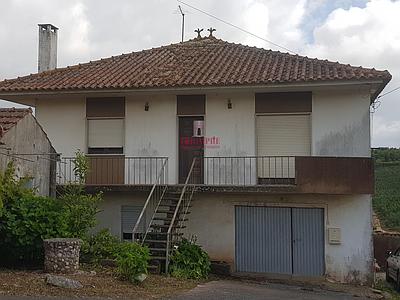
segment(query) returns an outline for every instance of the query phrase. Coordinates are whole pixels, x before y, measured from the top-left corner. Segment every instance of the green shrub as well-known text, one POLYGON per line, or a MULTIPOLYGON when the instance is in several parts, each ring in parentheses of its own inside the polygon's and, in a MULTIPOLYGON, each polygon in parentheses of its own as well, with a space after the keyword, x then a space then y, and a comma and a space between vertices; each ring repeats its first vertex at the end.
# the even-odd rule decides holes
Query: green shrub
POLYGON ((43 261, 43 240, 47 238, 64 237, 84 237, 90 228, 95 224, 97 209, 97 205, 101 198, 101 195, 84 195, 81 185, 70 189, 61 199, 37 196, 33 190, 26 188, 25 181, 16 179, 14 175, 14 168, 12 163, 10 163, 4 173, 0 175, 0 199, 3 204, 0 210, 0 265, 7 265, 9 266, 23 264, 37 265, 43 261))
POLYGON ((80 238, 84 238, 88 233, 89 229, 95 226, 97 221, 96 216, 99 211, 98 206, 102 198, 102 194, 101 193, 93 195, 85 194, 83 190, 73 186, 67 186, 63 193, 58 199, 61 204, 63 208, 63 212, 68 228, 71 233, 71 237, 80 238))
POLYGON ((121 243, 116 256, 117 258, 117 272, 121 279, 129 281, 133 283, 138 283, 137 277, 141 274, 147 274, 148 262, 150 256, 149 249, 136 243, 125 242, 121 243))
POLYGON ((103 229, 97 233, 86 238, 83 241, 80 254, 83 261, 94 263, 98 263, 102 259, 115 259, 119 249, 121 243, 119 239, 111 234, 108 229, 103 229))
POLYGON ((63 206, 64 213, 68 227, 72 235, 72 237, 84 239, 88 233, 89 229, 95 226, 97 221, 96 216, 99 211, 98 206, 102 198, 102 193, 92 194, 87 194, 85 191, 84 185, 89 169, 89 162, 87 157, 79 150, 75 153, 76 157, 74 163, 74 174, 78 180, 76 183, 72 183, 66 186, 59 198, 59 199, 63 206))
POLYGON ((55 199, 35 195, 33 191, 24 187, 26 182, 14 178, 14 166, 10 163, 4 173, 0 175, 0 197, 3 203, 0 216, 0 265, 30 264, 34 264, 43 260, 43 240, 47 238, 58 237, 67 237, 70 235, 61 203, 55 199))
POLYGON ((208 255, 200 246, 196 244, 194 240, 190 241, 184 238, 180 243, 177 248, 173 253, 171 257, 170 270, 171 275, 175 277, 181 278, 192 279, 200 279, 207 278, 210 271, 210 261, 208 255))

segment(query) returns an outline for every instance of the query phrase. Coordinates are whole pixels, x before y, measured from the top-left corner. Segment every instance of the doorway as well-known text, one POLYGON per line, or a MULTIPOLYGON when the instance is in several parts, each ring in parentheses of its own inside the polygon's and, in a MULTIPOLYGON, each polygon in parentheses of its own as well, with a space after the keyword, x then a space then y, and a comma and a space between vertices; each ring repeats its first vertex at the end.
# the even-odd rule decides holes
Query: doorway
POLYGON ((204 147, 203 127, 204 117, 202 116, 187 116, 183 117, 179 117, 179 183, 184 184, 188 174, 194 157, 198 157, 194 166, 193 173, 194 183, 201 184, 203 183, 203 169, 204 147))

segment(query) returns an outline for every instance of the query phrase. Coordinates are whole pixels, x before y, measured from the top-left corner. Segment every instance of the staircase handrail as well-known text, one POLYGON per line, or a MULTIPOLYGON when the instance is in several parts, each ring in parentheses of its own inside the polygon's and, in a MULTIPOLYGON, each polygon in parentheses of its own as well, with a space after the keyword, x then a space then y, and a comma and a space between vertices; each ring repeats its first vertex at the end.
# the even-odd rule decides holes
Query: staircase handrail
MULTIPOLYGON (((187 176, 178 202, 176 207, 170 224, 168 230, 167 234, 166 255, 166 273, 168 273, 169 257, 171 238, 171 233, 174 226, 175 221, 184 197, 190 180, 192 179, 193 170, 196 162, 196 157, 194 157, 190 168, 187 176)), ((189 206, 195 187, 193 184, 188 201, 187 206, 189 206)), ((184 219, 187 213, 187 209, 186 208, 184 219)))
MULTIPOLYGON (((168 158, 165 158, 165 159, 158 174, 156 179, 155 180, 151 190, 147 198, 140 214, 132 231, 132 241, 135 242, 135 234, 136 234, 143 217, 150 202, 155 191, 157 186, 160 185, 161 187, 162 183, 159 183, 161 179, 163 174, 165 174, 166 167, 168 162, 168 158)), ((167 179, 164 178, 165 189, 164 190, 161 196, 161 199, 165 191, 167 182, 166 183, 167 179)), ((148 228, 146 228, 145 237, 147 234, 148 228)))

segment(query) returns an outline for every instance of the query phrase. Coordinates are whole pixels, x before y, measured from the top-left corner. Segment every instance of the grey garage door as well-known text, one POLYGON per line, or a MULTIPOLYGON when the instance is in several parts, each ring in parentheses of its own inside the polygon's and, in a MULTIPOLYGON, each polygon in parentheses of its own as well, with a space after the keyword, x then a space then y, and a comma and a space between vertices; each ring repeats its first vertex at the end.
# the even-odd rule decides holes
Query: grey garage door
POLYGON ((235 233, 236 243, 235 256, 236 272, 254 272, 277 273, 316 276, 323 275, 324 271, 324 214, 323 209, 313 208, 259 207, 249 206, 236 206, 235 211, 235 233))

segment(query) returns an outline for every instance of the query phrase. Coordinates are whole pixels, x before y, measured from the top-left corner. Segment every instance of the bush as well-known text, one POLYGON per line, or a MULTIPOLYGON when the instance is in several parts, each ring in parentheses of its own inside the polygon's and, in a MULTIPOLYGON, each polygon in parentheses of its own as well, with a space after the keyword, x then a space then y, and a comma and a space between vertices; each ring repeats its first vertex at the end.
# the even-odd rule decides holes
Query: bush
POLYGON ((89 229, 95 226, 97 221, 96 216, 99 211, 98 206, 102 198, 102 193, 92 195, 84 193, 83 189, 72 185, 67 187, 62 195, 60 196, 59 201, 63 208, 63 212, 71 237, 83 239, 88 233, 89 229))
POLYGON ((96 216, 98 212, 98 206, 102 198, 102 194, 100 193, 92 195, 85 193, 84 185, 89 169, 89 162, 87 157, 79 150, 75 153, 76 157, 74 161, 74 175, 79 180, 75 183, 70 184, 65 187, 63 192, 59 199, 63 206, 64 213, 68 228, 71 233, 72 237, 84 239, 88 232, 88 230, 96 225, 96 216))
POLYGON ((10 163, 4 173, 0 175, 0 199, 3 204, 0 214, 0 265, 14 266, 23 264, 36 265, 43 262, 43 240, 48 238, 63 237, 78 237, 82 238, 95 223, 97 210, 97 205, 101 198, 101 195, 85 195, 80 184, 70 189, 61 199, 37 196, 33 190, 25 187, 25 181, 16 179, 14 175, 14 168, 12 163, 10 163))
POLYGON ((122 242, 118 250, 117 256, 117 272, 121 279, 129 281, 133 283, 138 283, 137 277, 142 274, 147 274, 148 265, 148 261, 150 257, 149 249, 136 243, 122 242))
POLYGON ((33 264, 43 261, 43 240, 47 238, 60 237, 67 237, 70 235, 63 211, 61 203, 55 199, 36 196, 32 190, 24 188, 24 181, 15 179, 13 165, 9 164, 4 174, 0 174, 0 197, 3 203, 2 211, 0 215, 0 265, 33 264))
POLYGON ((83 240, 83 244, 81 248, 81 256, 82 260, 93 263, 98 263, 102 259, 115 259, 119 249, 121 243, 119 239, 111 234, 108 229, 104 229, 95 234, 88 237, 83 240))
POLYGON ((210 271, 210 261, 208 255, 200 246, 196 244, 194 240, 183 239, 180 243, 177 248, 173 253, 171 257, 170 272, 172 276, 180 278, 191 279, 200 279, 207 278, 210 271))

